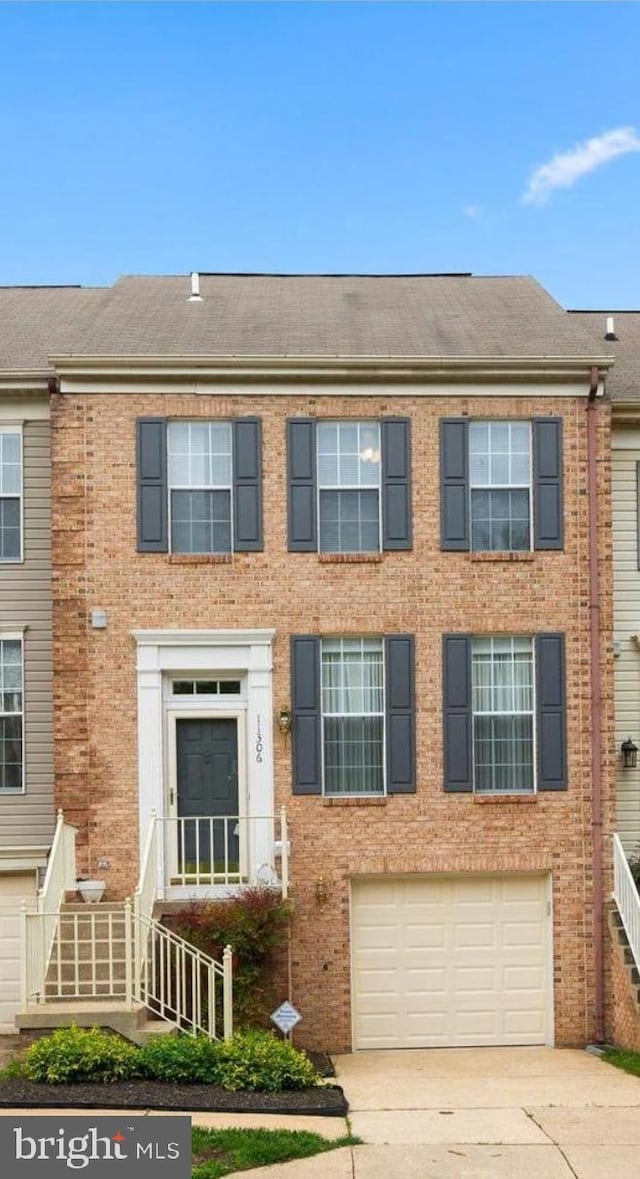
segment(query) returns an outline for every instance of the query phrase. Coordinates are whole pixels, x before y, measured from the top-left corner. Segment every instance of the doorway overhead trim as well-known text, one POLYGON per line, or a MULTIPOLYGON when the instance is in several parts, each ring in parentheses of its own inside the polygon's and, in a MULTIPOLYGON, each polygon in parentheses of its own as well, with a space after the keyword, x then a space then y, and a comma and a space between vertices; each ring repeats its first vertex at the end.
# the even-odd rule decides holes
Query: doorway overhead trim
POLYGON ((273 815, 272 713, 272 643, 275 629, 251 629, 246 630, 137 630, 132 632, 137 645, 138 768, 140 849, 141 854, 152 813, 166 818, 168 790, 164 684, 168 678, 228 677, 232 675, 242 678, 246 687, 246 781, 246 803, 248 817, 273 815))

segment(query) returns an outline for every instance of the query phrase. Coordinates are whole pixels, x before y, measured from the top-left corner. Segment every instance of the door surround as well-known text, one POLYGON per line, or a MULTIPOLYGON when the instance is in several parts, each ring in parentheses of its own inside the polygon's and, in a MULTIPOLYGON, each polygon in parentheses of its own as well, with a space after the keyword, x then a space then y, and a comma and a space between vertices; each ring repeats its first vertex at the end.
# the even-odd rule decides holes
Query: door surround
MULTIPOLYGON (((232 696, 221 697, 221 708, 210 709, 218 717, 224 711, 244 718, 246 815, 264 816, 274 814, 272 731, 273 706, 272 691, 272 645, 275 629, 240 630, 136 630, 132 632, 137 648, 138 770, 139 830, 140 853, 142 857, 152 812, 164 817, 168 799, 168 768, 164 685, 168 677, 233 675, 243 679, 246 689, 236 709, 232 696)), ((164 862, 159 868, 159 886, 166 879, 164 862)), ((191 711, 188 697, 184 697, 186 711, 191 711)), ((202 717, 205 708, 192 710, 202 717)))

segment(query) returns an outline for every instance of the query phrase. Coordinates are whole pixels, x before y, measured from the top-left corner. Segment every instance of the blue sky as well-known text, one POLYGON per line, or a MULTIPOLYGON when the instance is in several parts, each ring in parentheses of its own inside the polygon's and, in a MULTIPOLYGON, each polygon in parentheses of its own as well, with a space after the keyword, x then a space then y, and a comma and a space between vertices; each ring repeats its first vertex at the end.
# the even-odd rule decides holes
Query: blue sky
POLYGON ((640 5, 605 1, 601 3, 172 3, 0 4, 0 136, 3 179, 0 185, 0 283, 110 283, 121 273, 183 273, 191 270, 532 273, 567 307, 640 307, 640 5))

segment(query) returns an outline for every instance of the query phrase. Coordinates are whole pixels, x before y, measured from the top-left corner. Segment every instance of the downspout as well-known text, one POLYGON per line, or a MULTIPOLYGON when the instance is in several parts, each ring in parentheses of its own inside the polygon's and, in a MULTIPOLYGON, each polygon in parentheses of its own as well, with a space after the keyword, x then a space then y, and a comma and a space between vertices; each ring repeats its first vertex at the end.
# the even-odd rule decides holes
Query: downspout
POLYGON ((597 1043, 604 1043, 603 908, 603 830, 602 807, 602 699, 601 684, 602 668, 600 634, 600 594, 598 548, 597 483, 597 414, 596 399, 599 381, 599 371, 595 366, 592 370, 587 407, 587 473, 588 495, 589 577, 590 650, 591 674, 591 751, 593 883, 593 911, 595 999, 595 1039, 597 1043))

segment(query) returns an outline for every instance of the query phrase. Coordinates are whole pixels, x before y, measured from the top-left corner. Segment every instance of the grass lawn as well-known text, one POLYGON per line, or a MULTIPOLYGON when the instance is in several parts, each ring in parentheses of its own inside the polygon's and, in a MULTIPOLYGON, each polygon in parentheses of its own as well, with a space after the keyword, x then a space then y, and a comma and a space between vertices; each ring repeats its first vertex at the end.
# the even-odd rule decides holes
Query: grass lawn
POLYGON ((635 1051, 614 1048, 604 1052, 603 1059, 607 1062, 633 1075, 640 1076, 640 1053, 635 1051))
POLYGON ((230 1128, 221 1130, 209 1130, 195 1126, 192 1131, 193 1170, 191 1179, 216 1179, 234 1172, 310 1156, 344 1146, 358 1144, 360 1139, 348 1136, 335 1140, 328 1140, 316 1134, 304 1131, 230 1128))

